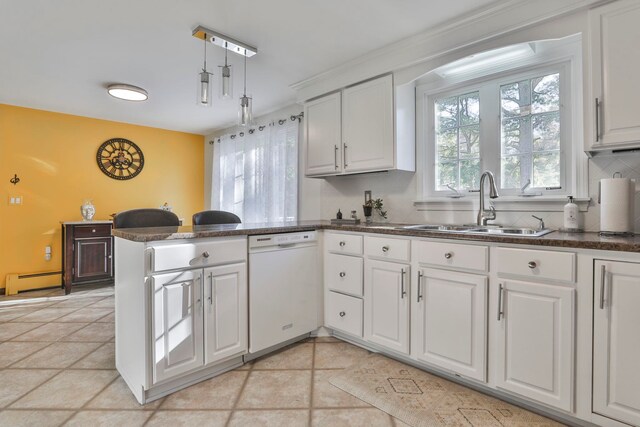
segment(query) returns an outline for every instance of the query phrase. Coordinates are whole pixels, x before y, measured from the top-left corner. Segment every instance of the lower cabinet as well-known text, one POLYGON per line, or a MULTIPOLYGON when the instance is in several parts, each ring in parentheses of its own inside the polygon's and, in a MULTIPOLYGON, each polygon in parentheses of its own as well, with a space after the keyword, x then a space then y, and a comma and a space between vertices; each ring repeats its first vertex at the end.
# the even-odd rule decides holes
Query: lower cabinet
POLYGON ((497 285, 498 311, 496 315, 498 340, 495 354, 497 371, 496 381, 498 387, 554 407, 568 411, 572 410, 574 323, 574 306, 575 292, 574 288, 511 280, 502 280, 497 285))
POLYGON ((594 293, 593 378, 593 412, 632 425, 640 425, 640 371, 637 366, 640 359, 640 311, 638 307, 640 300, 640 264, 623 262, 595 261, 594 293))
POLYGON ((365 264, 365 293, 364 334, 367 341, 377 344, 398 352, 409 354, 409 308, 410 304, 409 289, 410 267, 403 264, 366 259, 365 264))
POLYGON ((416 340, 412 350, 419 360, 447 369, 468 377, 486 382, 487 303, 487 288, 488 278, 483 275, 461 273, 436 269, 424 268, 417 272, 417 288, 414 294, 414 322, 412 327, 416 328, 413 335, 416 340))
POLYGON ((359 338, 363 337, 363 303, 362 299, 330 291, 326 292, 325 309, 325 325, 333 329, 353 335, 359 338))

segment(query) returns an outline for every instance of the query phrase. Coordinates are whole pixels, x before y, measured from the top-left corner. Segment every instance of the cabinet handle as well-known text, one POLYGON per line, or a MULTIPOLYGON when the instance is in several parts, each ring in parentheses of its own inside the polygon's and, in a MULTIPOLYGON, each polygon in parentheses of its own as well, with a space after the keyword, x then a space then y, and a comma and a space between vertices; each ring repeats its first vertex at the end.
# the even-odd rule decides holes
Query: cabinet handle
POLYGON ((95 233, 96 231, 96 229, 92 229, 92 233, 95 233))
POLYGON ((383 246, 382 248, 382 252, 385 253, 387 253, 389 251, 390 247, 388 246, 383 246))
POLYGON ((604 310, 605 296, 606 274, 606 269, 605 265, 601 265, 601 282, 600 295, 599 308, 604 310))
POLYGON ((448 252, 444 254, 445 259, 451 259, 453 255, 451 252, 448 252))
POLYGON ((210 305, 213 305, 213 284, 212 273, 210 273, 209 276, 210 286, 209 301, 210 305))
POLYGON ((334 145, 334 163, 335 169, 337 169, 339 168, 338 161, 338 153, 339 147, 336 145, 334 145))
POLYGON ((420 269, 418 272, 417 291, 417 302, 419 303, 423 298, 423 296, 421 292, 421 286, 423 275, 422 271, 420 269))
POLYGON ((537 263, 535 261, 532 261, 528 262, 528 267, 531 269, 535 269, 537 267, 537 263))
POLYGON ((342 310, 339 314, 340 317, 345 317, 346 313, 343 311, 342 310))
POLYGON ((340 247, 344 247, 346 244, 346 242, 344 241, 340 241, 339 244, 340 247))
POLYGON ((504 288, 502 283, 499 284, 498 305, 498 310, 497 319, 499 322, 504 315, 503 308, 503 294, 504 288))
POLYGON ((600 138, 600 127, 599 123, 600 111, 600 103, 598 98, 595 98, 595 117, 596 137, 596 142, 599 142, 600 138))
POLYGON ((401 272, 401 299, 405 299, 404 298, 406 294, 405 285, 405 276, 406 272, 405 269, 402 269, 401 272))
POLYGON ((343 146, 343 153, 344 167, 345 169, 348 167, 347 160, 347 147, 348 147, 346 143, 344 143, 343 146))
POLYGON ((209 258, 210 255, 208 251, 206 251, 202 253, 202 256, 205 258, 209 258))
POLYGON ((346 275, 346 273, 344 272, 340 272, 339 275, 341 278, 345 277, 346 275))

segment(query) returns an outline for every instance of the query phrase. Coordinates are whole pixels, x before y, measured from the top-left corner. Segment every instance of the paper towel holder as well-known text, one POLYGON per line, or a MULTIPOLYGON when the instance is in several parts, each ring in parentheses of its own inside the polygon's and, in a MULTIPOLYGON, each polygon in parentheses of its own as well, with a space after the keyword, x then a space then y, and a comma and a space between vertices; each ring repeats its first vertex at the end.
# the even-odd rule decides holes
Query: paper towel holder
MULTIPOLYGON (((598 204, 601 204, 601 183, 599 180, 598 185, 598 204)), ((623 177, 621 172, 617 171, 612 175, 612 178, 621 178, 623 177)))

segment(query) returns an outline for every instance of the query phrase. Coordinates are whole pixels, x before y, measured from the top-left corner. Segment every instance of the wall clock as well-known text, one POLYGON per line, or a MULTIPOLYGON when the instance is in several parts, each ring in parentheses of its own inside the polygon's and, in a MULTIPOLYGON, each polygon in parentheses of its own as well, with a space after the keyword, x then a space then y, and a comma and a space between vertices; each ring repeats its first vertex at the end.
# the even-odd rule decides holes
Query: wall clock
POLYGON ((126 180, 131 179, 138 175, 142 170, 144 165, 144 157, 142 151, 136 144, 129 140, 122 138, 113 138, 100 145, 97 152, 97 163, 102 172, 111 178, 121 180, 126 180))

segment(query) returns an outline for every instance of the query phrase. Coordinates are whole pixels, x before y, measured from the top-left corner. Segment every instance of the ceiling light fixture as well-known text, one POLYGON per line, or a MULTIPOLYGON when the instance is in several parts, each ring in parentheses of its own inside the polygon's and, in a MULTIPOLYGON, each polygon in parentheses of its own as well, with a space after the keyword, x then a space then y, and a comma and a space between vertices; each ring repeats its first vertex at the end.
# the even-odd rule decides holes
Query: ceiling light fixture
POLYGON ((224 66, 219 66, 221 70, 219 98, 226 100, 233 98, 233 88, 231 70, 230 66, 227 61, 227 52, 228 54, 227 42, 225 42, 225 62, 224 66))
POLYGON ((202 70, 198 75, 198 93, 197 104, 204 107, 212 107, 211 91, 210 78, 213 74, 208 72, 206 63, 207 47, 207 39, 205 33, 204 42, 204 62, 202 70))
POLYGON ((129 101, 144 101, 148 99, 148 95, 147 91, 141 88, 132 85, 124 84, 113 84, 108 86, 107 90, 110 95, 116 98, 129 101))
POLYGON ((247 75, 246 68, 246 62, 247 56, 245 53, 244 64, 244 88, 242 97, 240 97, 239 119, 238 124, 241 126, 252 126, 252 98, 246 95, 246 79, 247 75))
POLYGON ((257 48, 242 42, 218 32, 202 26, 198 26, 192 31, 192 35, 197 38, 206 40, 219 47, 223 48, 240 55, 251 57, 257 54, 257 48))

